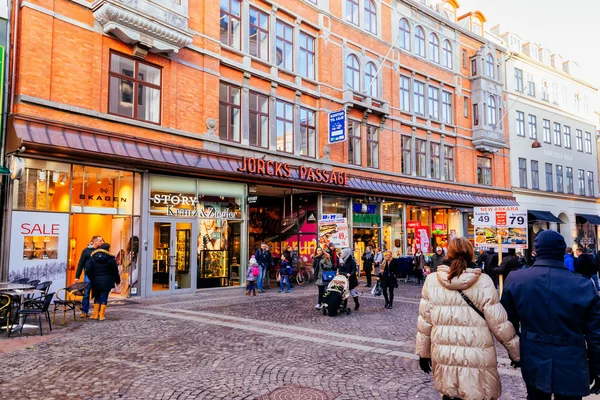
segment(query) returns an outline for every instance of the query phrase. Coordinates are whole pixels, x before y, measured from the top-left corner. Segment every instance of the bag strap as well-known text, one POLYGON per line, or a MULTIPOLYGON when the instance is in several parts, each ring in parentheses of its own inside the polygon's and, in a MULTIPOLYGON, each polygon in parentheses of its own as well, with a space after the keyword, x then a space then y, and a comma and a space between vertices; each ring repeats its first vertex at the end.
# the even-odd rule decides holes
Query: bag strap
POLYGON ((480 310, 477 307, 466 294, 464 294, 462 290, 458 290, 458 291, 461 296, 470 307, 481 317, 485 320, 486 320, 484 313, 480 310))

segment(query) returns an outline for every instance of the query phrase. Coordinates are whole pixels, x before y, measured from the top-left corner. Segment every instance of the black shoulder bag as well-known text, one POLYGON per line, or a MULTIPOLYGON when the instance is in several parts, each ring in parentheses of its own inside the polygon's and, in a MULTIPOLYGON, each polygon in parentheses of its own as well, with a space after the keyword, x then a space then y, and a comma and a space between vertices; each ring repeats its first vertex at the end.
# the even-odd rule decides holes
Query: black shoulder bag
POLYGON ((470 307, 480 316, 485 320, 486 320, 484 313, 480 310, 477 307, 466 294, 464 294, 462 290, 458 290, 461 296, 470 307))

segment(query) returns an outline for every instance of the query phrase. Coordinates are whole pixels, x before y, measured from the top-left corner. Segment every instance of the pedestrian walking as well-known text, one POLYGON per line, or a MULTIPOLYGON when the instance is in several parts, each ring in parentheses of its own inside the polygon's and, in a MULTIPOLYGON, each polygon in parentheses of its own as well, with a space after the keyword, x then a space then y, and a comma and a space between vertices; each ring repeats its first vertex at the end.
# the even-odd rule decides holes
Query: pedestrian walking
MULTIPOLYGON (((77 283, 80 279, 81 273, 84 272, 84 282, 91 283, 89 278, 85 271, 85 267, 87 263, 90 259, 93 252, 101 246, 104 242, 101 236, 95 235, 97 236, 93 236, 88 245, 82 252, 79 260, 74 282, 77 283)), ((90 295, 91 285, 88 285, 84 292, 83 298, 82 299, 81 318, 84 319, 88 316, 89 308, 89 299, 90 295)))
POLYGON ((514 271, 521 269, 523 265, 519 261, 516 256, 515 249, 508 249, 508 254, 503 255, 502 262, 495 271, 494 271, 496 275, 502 275, 505 281, 509 274, 514 271))
POLYGON ((256 296, 256 280, 260 274, 260 270, 259 265, 254 256, 252 256, 249 261, 246 276, 246 291, 245 295, 250 296, 251 293, 254 296, 256 296))
MULTIPOLYGON (((359 311, 359 303, 358 294, 356 288, 358 285, 357 270, 357 264, 352 254, 352 249, 348 248, 343 248, 338 273, 344 275, 348 278, 349 282, 349 287, 350 293, 353 298, 355 305, 354 311, 359 311)), ((347 301, 345 299, 344 308, 347 308, 347 301)))
POLYGON ((512 272, 505 283, 501 302, 506 310, 509 319, 520 334, 521 370, 528 392, 528 400, 550 400, 554 394, 554 400, 579 400, 590 394, 590 382, 599 383, 600 359, 600 299, 593 284, 589 279, 569 271, 565 265, 564 260, 566 245, 564 238, 557 231, 547 230, 535 236, 534 244, 537 254, 536 261, 532 267, 512 272))
POLYGON ((442 265, 442 264, 446 257, 441 247, 437 247, 436 249, 436 253, 432 256, 431 261, 430 273, 438 272, 437 271, 438 266, 442 265))
POLYGON ((255 258, 259 266, 260 273, 257 279, 257 284, 258 292, 263 293, 264 289, 267 285, 265 285, 265 280, 268 279, 268 269, 273 263, 273 259, 270 251, 266 242, 262 242, 261 247, 257 250, 255 254, 255 258))
POLYGON ((420 284, 422 280, 424 275, 425 263, 425 257, 420 248, 417 248, 414 256, 413 257, 413 271, 418 281, 418 284, 420 284))
POLYGON ((331 262, 333 270, 337 270, 339 266, 339 256, 336 249, 334 244, 330 243, 328 247, 325 251, 330 257, 331 262))
POLYGON ((498 277, 497 273, 498 263, 498 255, 495 251, 491 248, 482 253, 478 258, 476 264, 482 268, 483 272, 489 276, 494 283, 495 287, 498 287, 498 277))
POLYGON ((574 262, 575 264, 575 272, 593 281, 595 286, 596 290, 598 290, 598 285, 597 268, 595 260, 593 256, 585 251, 585 249, 579 248, 575 250, 577 257, 574 262))
POLYGON ((109 294, 116 284, 120 284, 121 281, 115 256, 109 252, 111 246, 107 243, 102 243, 100 247, 93 252, 85 267, 86 273, 91 281, 92 293, 94 300, 94 310, 91 319, 105 320, 105 315, 109 294))
POLYGON ((566 247, 566 252, 564 256, 564 263, 566 268, 573 272, 575 272, 574 261, 573 251, 572 247, 566 247))
POLYGON ((380 266, 383 261, 383 254, 380 248, 376 246, 374 260, 375 271, 375 275, 379 275, 380 271, 380 266))
POLYGON ((287 285, 286 293, 291 293, 290 278, 293 273, 293 268, 288 260, 285 255, 282 255, 280 262, 280 272, 279 270, 280 278, 280 293, 284 292, 284 285, 287 285))
POLYGON ((380 269, 380 273, 377 278, 380 283, 385 301, 385 309, 392 309, 394 297, 394 289, 398 287, 397 278, 398 271, 397 260, 392 258, 392 251, 385 251, 384 260, 381 265, 380 269))
POLYGON ((330 257, 328 253, 324 252, 321 247, 317 247, 313 255, 312 260, 312 268, 318 289, 318 301, 315 307, 317 309, 321 309, 323 301, 323 297, 325 292, 325 283, 322 276, 323 271, 328 271, 332 270, 332 265, 330 257))
POLYGON ((494 337, 505 347, 511 360, 519 362, 519 339, 502 306, 499 302, 498 294, 490 277, 482 273, 472 261, 474 256, 473 247, 467 238, 461 237, 449 242, 448 257, 426 281, 422 290, 422 297, 419 310, 416 353, 420 358, 419 363, 422 370, 427 373, 432 371, 436 389, 447 399, 480 400, 498 400, 501 394, 501 382, 497 367, 497 361, 494 337))
POLYGON ((365 286, 367 287, 371 287, 372 274, 374 261, 374 254, 371 247, 367 246, 362 256, 363 265, 363 269, 365 272, 367 282, 365 286))

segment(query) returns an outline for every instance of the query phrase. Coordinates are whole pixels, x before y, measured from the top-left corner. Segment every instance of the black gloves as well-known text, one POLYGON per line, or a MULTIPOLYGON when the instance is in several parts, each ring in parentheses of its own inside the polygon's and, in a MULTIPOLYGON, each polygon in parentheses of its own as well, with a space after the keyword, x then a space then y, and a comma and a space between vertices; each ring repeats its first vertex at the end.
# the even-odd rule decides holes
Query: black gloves
POLYGON ((511 364, 510 364, 512 367, 516 369, 521 367, 520 361, 517 361, 511 360, 511 364))
POLYGON ((419 358, 419 365, 423 372, 424 372, 428 374, 432 371, 431 364, 431 358, 419 358))

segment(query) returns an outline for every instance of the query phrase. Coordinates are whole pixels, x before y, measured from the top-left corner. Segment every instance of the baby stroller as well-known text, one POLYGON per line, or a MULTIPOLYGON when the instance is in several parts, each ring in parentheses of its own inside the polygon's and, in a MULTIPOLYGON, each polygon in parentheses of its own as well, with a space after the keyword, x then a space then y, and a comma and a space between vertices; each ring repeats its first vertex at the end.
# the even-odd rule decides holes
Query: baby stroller
POLYGON ((325 293, 323 299, 322 309, 323 315, 328 315, 332 317, 336 316, 340 312, 344 312, 347 314, 351 314, 351 309, 347 307, 347 300, 350 294, 349 289, 349 283, 347 278, 343 275, 336 275, 328 285, 325 293))

